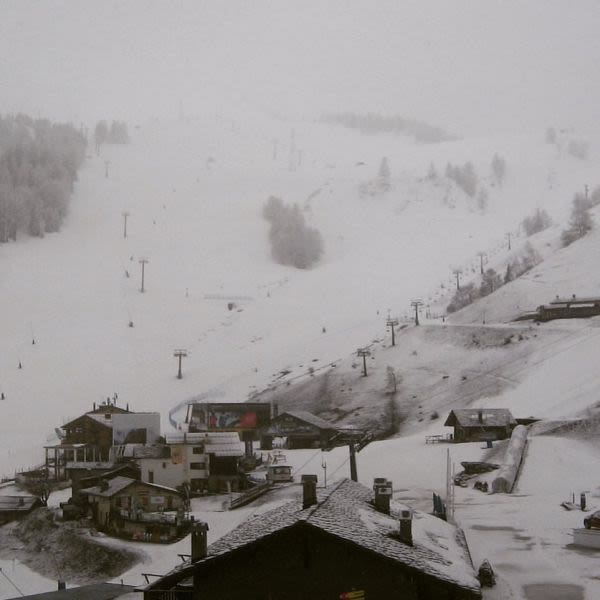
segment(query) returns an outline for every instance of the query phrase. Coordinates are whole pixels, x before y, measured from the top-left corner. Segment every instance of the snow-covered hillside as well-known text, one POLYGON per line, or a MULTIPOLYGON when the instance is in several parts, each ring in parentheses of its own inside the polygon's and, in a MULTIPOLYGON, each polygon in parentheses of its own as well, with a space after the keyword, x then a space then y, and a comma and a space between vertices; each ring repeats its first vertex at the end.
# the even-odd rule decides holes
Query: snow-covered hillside
MULTIPOLYGON (((522 309, 532 308, 558 294, 599 292, 592 275, 598 256, 598 231, 558 252, 556 242, 573 193, 585 182, 595 185, 593 162, 577 161, 534 137, 467 139, 435 145, 417 145, 406 139, 385 135, 365 136, 329 125, 266 120, 252 126, 222 117, 208 117, 187 122, 148 122, 134 129, 131 146, 103 146, 101 156, 89 155, 76 188, 69 217, 61 233, 0 246, 2 308, 0 356, 0 474, 39 463, 56 427, 116 392, 120 402, 135 410, 159 410, 166 430, 170 411, 176 420, 183 418, 182 402, 199 395, 234 401, 276 397, 284 407, 303 405, 334 421, 372 427, 399 437, 370 444, 359 456, 359 479, 368 486, 376 475, 392 478, 396 496, 427 511, 431 492, 444 493, 445 447, 424 445, 424 435, 446 433, 443 423, 448 410, 460 405, 509 407, 515 415, 559 419, 593 416, 600 381, 596 376, 597 320, 534 324, 505 322, 522 309), (479 251, 487 252, 488 265, 502 273, 507 261, 522 251, 527 240, 518 234, 518 222, 541 205, 555 218, 556 227, 528 239, 545 259, 536 269, 446 320, 424 318, 420 328, 410 325, 410 299, 421 296, 432 312, 440 312, 453 292, 452 268, 462 268, 464 281, 478 278, 479 251), (299 204, 308 222, 322 232, 325 256, 312 270, 298 270, 272 262, 261 207, 271 194, 299 204), (486 213, 446 178, 425 179, 431 163, 443 174, 445 163, 462 164, 470 159, 489 193, 486 213), (389 157, 392 189, 385 195, 361 198, 358 186, 376 176, 382 156, 389 157), (491 186, 488 164, 496 151, 506 159, 509 173, 503 187, 491 186), (356 347, 369 346, 368 378, 362 377, 356 347), (394 347, 384 324, 388 315, 401 317, 394 347), (182 381, 176 378, 175 348, 187 348, 182 381), (303 161, 290 171, 291 131, 303 161), (389 366, 398 376, 398 394, 390 395, 389 366), (140 258, 146 258, 145 293, 141 293, 140 258), (129 211, 126 239, 123 235, 123 211, 129 211), (513 249, 508 253, 505 234, 511 231, 513 249)), ((563 550, 580 515, 556 513, 556 503, 573 491, 591 488, 586 461, 598 450, 588 436, 568 445, 558 429, 552 436, 534 436, 519 487, 531 500, 508 497, 492 504, 478 492, 458 490, 457 519, 465 527, 476 564, 488 556, 497 568, 501 584, 494 597, 523 597, 525 586, 550 580, 572 585, 582 576, 589 594, 595 590, 590 559, 578 563, 563 550), (505 549, 508 537, 521 549, 542 548, 524 570, 505 549), (549 488, 539 474, 551 467, 565 483, 549 488), (569 571, 557 579, 548 567, 554 561, 568 561, 569 571), (547 537, 541 533, 545 518, 557 522, 547 537)), ((212 541, 249 515, 283 501, 276 497, 234 513, 221 512, 221 501, 195 504, 195 515, 210 522, 212 541)), ((141 573, 176 564, 176 552, 187 552, 188 539, 166 548, 143 547, 146 559, 122 576, 128 583, 141 584, 141 573)), ((31 573, 22 563, 0 561, 8 577, 29 592, 51 589, 54 583, 31 573)), ((320 452, 298 451, 289 455, 297 473, 323 473, 320 452)), ((326 456, 328 482, 347 474, 347 448, 338 448, 326 456)), ((452 462, 486 458, 478 443, 452 447, 452 462)), ((15 588, 3 580, 0 597, 11 597, 15 588)))
POLYGON ((477 251, 501 252, 505 233, 536 205, 543 205, 558 219, 565 213, 572 193, 593 176, 591 163, 564 156, 538 138, 469 139, 436 145, 417 145, 399 136, 364 136, 338 127, 302 122, 291 124, 265 119, 249 124, 217 116, 184 122, 149 122, 133 129, 133 143, 127 147, 103 146, 100 157, 90 153, 76 186, 71 212, 63 231, 40 240, 24 238, 0 248, 2 307, 1 325, 0 386, 6 399, 0 403, 0 473, 39 462, 42 446, 55 427, 113 393, 135 410, 160 410, 166 427, 166 413, 183 400, 205 392, 236 402, 265 387, 283 368, 299 374, 348 356, 385 332, 385 316, 405 313, 413 296, 434 300, 442 282, 448 287, 451 266, 471 264, 477 251), (309 222, 323 233, 326 254, 318 267, 306 271, 279 266, 270 259, 266 225, 259 211, 271 194, 301 205, 309 222), (504 187, 491 189, 487 214, 479 214, 459 193, 450 208, 434 185, 414 183, 424 176, 432 161, 442 173, 445 163, 472 160, 482 179, 489 175, 489 162, 496 151, 506 158, 509 172, 504 187), (378 198, 359 198, 358 184, 375 176, 382 156, 388 157, 392 175, 392 191, 378 198), (190 354, 184 361, 184 379, 177 381, 174 348, 186 348, 190 354), (290 171, 291 132, 303 163, 290 171), (145 293, 140 293, 140 257, 146 257, 145 293), (130 211, 127 239, 123 237, 123 210, 130 211), (278 140, 277 157, 273 158, 273 139, 278 140), (237 308, 227 311, 230 300, 237 308))

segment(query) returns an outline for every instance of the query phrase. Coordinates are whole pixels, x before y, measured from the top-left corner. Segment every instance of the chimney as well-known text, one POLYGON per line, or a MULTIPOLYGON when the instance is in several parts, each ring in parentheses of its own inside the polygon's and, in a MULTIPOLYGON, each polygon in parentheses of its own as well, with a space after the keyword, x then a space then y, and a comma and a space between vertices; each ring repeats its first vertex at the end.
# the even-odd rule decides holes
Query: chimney
POLYGON ((58 591, 66 590, 66 582, 62 580, 58 580, 57 583, 57 587, 58 591))
POLYGON ((375 478, 373 487, 374 493, 374 504, 377 511, 390 515, 390 502, 392 495, 392 482, 384 478, 375 478))
POLYGON ((273 419, 277 417, 278 415, 278 404, 274 402, 271 402, 271 419, 273 419))
POLYGON ((413 545, 412 530, 412 510, 408 509, 403 509, 400 513, 400 527, 399 532, 400 540, 404 543, 411 546, 413 545))
POLYGON ((207 557, 207 532, 209 528, 207 523, 200 521, 192 523, 191 540, 191 561, 195 562, 207 557))
POLYGON ((480 408, 480 410, 478 410, 478 419, 479 423, 483 423, 483 412, 480 408))
POLYGON ((317 483, 317 475, 302 475, 301 480, 303 488, 303 510, 317 503, 317 495, 316 491, 317 483))
POLYGON ((93 402, 93 412, 97 411, 96 410, 96 402, 93 402))

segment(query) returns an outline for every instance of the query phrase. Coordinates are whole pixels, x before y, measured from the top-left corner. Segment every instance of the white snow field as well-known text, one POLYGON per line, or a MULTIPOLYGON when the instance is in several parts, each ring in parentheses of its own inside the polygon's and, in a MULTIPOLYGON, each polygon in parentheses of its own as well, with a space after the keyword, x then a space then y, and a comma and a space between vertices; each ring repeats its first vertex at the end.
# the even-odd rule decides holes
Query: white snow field
MULTIPOLYGON (((0 475, 39 463, 56 427, 114 393, 133 410, 161 412, 165 431, 169 410, 199 393, 238 402, 271 384, 274 375, 287 368, 295 375, 351 356, 357 348, 385 335, 385 317, 409 313, 411 298, 421 297, 433 306, 442 306, 452 285, 452 267, 476 275, 479 251, 486 251, 499 272, 508 258, 505 234, 511 230, 516 253, 526 241, 516 233, 519 221, 540 205, 559 223, 565 222, 574 192, 597 183, 594 158, 581 162, 544 143, 543 133, 420 145, 393 135, 364 136, 333 126, 307 122, 286 123, 264 118, 251 125, 216 115, 181 122, 151 121, 131 129, 132 143, 127 147, 104 146, 99 157, 90 149, 73 196, 70 215, 60 233, 0 246, 0 392, 0 475), (271 194, 301 205, 307 220, 321 231, 326 246, 323 260, 309 271, 280 266, 272 262, 261 207, 271 194), (486 214, 448 181, 423 182, 431 161, 442 174, 447 163, 460 164, 471 159, 490 194, 486 214), (360 198, 357 185, 375 176, 382 156, 389 157, 393 189, 382 197, 360 198), (503 187, 489 185, 490 161, 496 151, 507 160, 508 174, 503 187), (303 161, 291 171, 289 151, 291 130, 303 161), (187 348, 182 381, 176 378, 175 348, 187 348), (147 258, 144 293, 140 293, 140 258, 147 258), (124 239, 122 211, 130 212, 124 239), (280 141, 273 160, 273 139, 280 141)), ((489 557, 501 580, 489 598, 543 598, 527 584, 560 583, 582 586, 570 591, 586 598, 600 597, 600 585, 592 571, 597 555, 569 551, 570 527, 581 525, 582 515, 562 511, 558 504, 573 492, 598 489, 590 474, 599 456, 594 442, 538 435, 531 440, 525 466, 514 496, 487 496, 472 490, 457 490, 457 521, 466 528, 475 564, 489 557)), ((517 416, 572 417, 597 403, 600 378, 597 374, 598 320, 542 326, 529 354, 497 397, 477 401, 479 405, 509 407, 517 416)), ((425 434, 445 432, 440 421, 414 421, 414 431, 402 431, 400 437, 367 446, 359 456, 359 480, 369 486, 376 475, 391 478, 398 497, 429 511, 431 491, 444 492, 446 446, 424 445, 425 434)), ((600 281, 588 273, 597 260, 600 237, 596 234, 548 257, 548 262, 484 300, 489 323, 562 294, 600 292, 600 281), (589 268, 572 269, 579 260, 589 268)), ((141 572, 165 572, 178 562, 177 552, 187 552, 188 539, 171 546, 138 545, 149 557, 122 577, 126 583, 142 584, 141 572)), ((231 513, 199 501, 193 509, 209 522, 212 541, 256 510, 263 510, 282 500, 276 497, 231 513)), ((55 583, 30 573, 22 564, 0 562, 0 566, 25 593, 53 589, 55 583)), ((320 452, 299 451, 289 454, 298 475, 311 472, 323 477, 320 452)), ((347 450, 341 447, 326 455, 329 482, 347 473, 347 450)), ((475 356, 434 341, 428 346, 432 362, 475 356)), ((478 459, 486 454, 477 443, 451 447, 453 462, 478 459)), ((480 323, 481 303, 450 319, 453 328, 480 323)), ((560 227, 530 240, 547 256, 560 227)), ((0 599, 14 596, 15 588, 0 576, 0 599)), ((404 354, 398 353, 398 368, 408 368, 404 354)), ((500 349, 507 361, 513 348, 500 349)))

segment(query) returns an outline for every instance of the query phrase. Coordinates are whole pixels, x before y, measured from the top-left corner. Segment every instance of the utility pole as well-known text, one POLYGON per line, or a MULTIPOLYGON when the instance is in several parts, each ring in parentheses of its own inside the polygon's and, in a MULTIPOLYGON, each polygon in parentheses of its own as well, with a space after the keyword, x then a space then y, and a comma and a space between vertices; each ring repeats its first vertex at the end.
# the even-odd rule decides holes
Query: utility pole
POLYGON ((460 276, 462 273, 462 269, 458 268, 459 269, 455 269, 452 271, 456 278, 456 289, 459 290, 460 290, 460 276))
POLYGON ((510 252, 511 248, 511 234, 509 231, 506 235, 508 240, 508 249, 510 252))
POLYGON ((411 306, 413 306, 415 310, 415 325, 418 326, 419 324, 419 314, 418 316, 419 307, 423 305, 423 301, 420 299, 416 299, 411 301, 411 306))
POLYGON ((363 359, 363 374, 366 378, 367 372, 366 357, 371 355, 369 354, 371 354, 369 350, 365 348, 359 348, 357 351, 357 356, 362 357, 363 359))
POLYGON ((393 319, 388 316, 386 323, 387 326, 391 328, 392 338, 392 346, 395 346, 395 329, 394 329, 399 323, 398 319, 393 319))
POLYGON ((484 263, 484 257, 488 256, 487 255, 486 252, 480 251, 482 252, 478 252, 478 256, 480 257, 480 272, 483 276, 484 271, 483 267, 484 263))
POLYGON ((349 443, 350 463, 350 477, 353 482, 358 482, 357 470, 356 457, 356 449, 354 443, 349 443))
POLYGON ((124 231, 123 229, 124 238, 128 237, 127 236, 127 219, 130 215, 131 214, 127 211, 123 211, 122 214, 122 215, 124 219, 124 231))
POLYGON ((589 189, 587 184, 584 185, 584 191, 586 204, 587 206, 588 200, 588 195, 589 189))
POLYGON ((143 293, 145 292, 144 283, 145 268, 145 264, 149 262, 147 258, 140 258, 138 262, 141 264, 142 271, 141 276, 142 274, 141 283, 141 290, 139 290, 143 293))
POLYGON ((105 178, 108 178, 109 176, 109 168, 110 162, 109 160, 105 160, 104 162, 105 166, 105 178))
POLYGON ((173 355, 178 358, 178 372, 177 377, 178 379, 182 379, 182 359, 183 357, 187 357, 187 350, 183 349, 175 349, 173 355))

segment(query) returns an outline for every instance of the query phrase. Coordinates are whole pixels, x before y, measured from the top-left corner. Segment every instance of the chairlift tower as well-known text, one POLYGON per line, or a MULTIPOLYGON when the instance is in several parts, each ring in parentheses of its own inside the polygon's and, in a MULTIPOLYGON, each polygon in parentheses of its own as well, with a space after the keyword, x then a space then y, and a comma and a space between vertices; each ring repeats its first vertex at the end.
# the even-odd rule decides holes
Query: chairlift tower
POLYGON ((386 323, 387 326, 390 327, 392 335, 392 346, 395 346, 395 326, 398 326, 399 322, 400 321, 396 318, 393 319, 388 316, 386 323))
POLYGON ((143 257, 141 257, 138 262, 141 264, 142 271, 141 272, 141 287, 140 291, 143 293, 145 292, 144 281, 146 280, 144 279, 145 273, 145 265, 149 262, 147 258, 143 257))
POLYGON ((371 355, 371 351, 366 348, 359 348, 357 351, 357 356, 362 357, 363 359, 363 374, 366 378, 367 374, 366 357, 371 355))
POLYGON ((414 308, 415 312, 415 325, 418 326, 419 324, 419 309, 424 303, 422 299, 413 299, 411 302, 411 306, 414 308))
POLYGON ((174 357, 178 358, 178 372, 177 377, 178 379, 182 379, 182 358, 188 356, 187 351, 186 349, 175 349, 174 352, 174 357))

